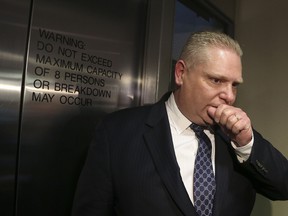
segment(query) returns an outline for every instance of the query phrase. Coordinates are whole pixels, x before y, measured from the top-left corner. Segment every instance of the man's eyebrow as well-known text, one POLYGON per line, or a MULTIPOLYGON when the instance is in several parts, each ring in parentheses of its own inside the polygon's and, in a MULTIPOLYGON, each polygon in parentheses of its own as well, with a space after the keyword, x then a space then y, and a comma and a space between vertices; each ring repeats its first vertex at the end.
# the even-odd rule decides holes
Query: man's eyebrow
MULTIPOLYGON (((227 77, 222 75, 223 74, 214 73, 210 73, 205 71, 203 72, 207 75, 206 76, 213 78, 216 78, 222 80, 228 81, 231 80, 227 77)), ((240 84, 242 84, 244 81, 242 77, 238 80, 234 80, 233 83, 240 84)))

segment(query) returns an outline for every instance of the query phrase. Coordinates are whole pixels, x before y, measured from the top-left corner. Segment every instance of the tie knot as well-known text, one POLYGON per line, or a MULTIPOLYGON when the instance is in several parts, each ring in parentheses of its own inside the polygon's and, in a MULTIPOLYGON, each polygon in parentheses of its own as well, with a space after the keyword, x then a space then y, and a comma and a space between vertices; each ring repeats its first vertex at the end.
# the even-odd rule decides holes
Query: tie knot
POLYGON ((194 123, 193 122, 190 126, 190 127, 195 133, 199 133, 203 132, 204 128, 201 126, 194 123))
POLYGON ((196 123, 192 123, 190 126, 190 128, 194 131, 196 136, 199 140, 203 140, 205 144, 211 147, 211 142, 207 135, 205 134, 204 129, 208 129, 204 126, 205 127, 195 124, 196 123))

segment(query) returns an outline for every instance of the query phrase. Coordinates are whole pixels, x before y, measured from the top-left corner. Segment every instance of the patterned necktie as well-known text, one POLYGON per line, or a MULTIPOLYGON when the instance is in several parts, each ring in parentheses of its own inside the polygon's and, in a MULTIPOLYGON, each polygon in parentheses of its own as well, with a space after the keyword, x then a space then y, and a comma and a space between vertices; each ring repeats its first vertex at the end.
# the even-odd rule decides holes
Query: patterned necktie
POLYGON ((199 144, 197 154, 195 161, 194 176, 194 182, 193 186, 194 194, 194 205, 199 216, 212 216, 213 204, 214 195, 216 190, 216 186, 215 177, 213 171, 212 163, 211 158, 211 141, 204 132, 202 127, 193 123, 192 123, 190 127, 195 133, 199 144))

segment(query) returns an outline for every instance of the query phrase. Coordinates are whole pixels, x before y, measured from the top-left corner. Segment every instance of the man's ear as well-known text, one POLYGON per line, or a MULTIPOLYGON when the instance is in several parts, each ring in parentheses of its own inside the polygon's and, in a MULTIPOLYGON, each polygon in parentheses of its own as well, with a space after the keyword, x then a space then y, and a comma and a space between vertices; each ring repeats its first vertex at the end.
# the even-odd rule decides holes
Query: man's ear
POLYGON ((175 66, 175 82, 177 86, 178 86, 182 85, 183 81, 183 75, 185 71, 186 66, 184 61, 182 60, 178 60, 175 66))

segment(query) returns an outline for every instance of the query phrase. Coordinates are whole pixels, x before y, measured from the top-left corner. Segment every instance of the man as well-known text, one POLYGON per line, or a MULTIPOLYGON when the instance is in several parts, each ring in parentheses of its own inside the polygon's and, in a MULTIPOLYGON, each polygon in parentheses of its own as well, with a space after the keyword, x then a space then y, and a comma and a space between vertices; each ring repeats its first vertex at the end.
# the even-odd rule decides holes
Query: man
POLYGON ((204 215, 215 216, 249 216, 252 210, 257 192, 273 200, 288 200, 288 160, 257 132, 253 129, 249 118, 242 109, 232 106, 236 98, 237 86, 243 82, 241 60, 242 51, 238 43, 222 33, 210 32, 199 32, 191 35, 175 67, 175 81, 178 88, 172 93, 168 93, 156 104, 142 107, 126 109, 109 115, 98 127, 87 160, 80 178, 73 209, 73 216, 109 216, 113 215, 136 216, 200 216, 204 215), (205 148, 207 153, 205 162, 197 163, 203 160, 204 153, 199 156, 199 150, 205 148), (200 196, 206 202, 200 207, 201 203, 200 196), (201 136, 198 132, 196 128, 200 128, 201 136), (202 167, 202 174, 197 170, 202 167), (200 187, 204 182, 208 184, 200 187))

